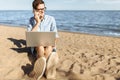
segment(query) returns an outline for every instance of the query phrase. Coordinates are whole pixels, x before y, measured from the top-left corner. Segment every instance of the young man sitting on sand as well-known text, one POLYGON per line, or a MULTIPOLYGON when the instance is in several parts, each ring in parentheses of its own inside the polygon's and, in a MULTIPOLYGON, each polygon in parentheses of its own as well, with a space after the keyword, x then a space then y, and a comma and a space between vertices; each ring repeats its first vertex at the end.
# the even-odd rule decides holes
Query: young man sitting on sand
MULTIPOLYGON (((34 74, 34 76, 32 76, 36 79, 34 80, 39 80, 43 75, 45 71, 46 77, 51 79, 55 78, 55 73, 51 72, 50 67, 52 67, 56 64, 58 60, 58 56, 57 55, 56 57, 57 53, 52 51, 54 50, 55 52, 55 47, 51 46, 37 46, 33 48, 31 48, 32 53, 35 52, 37 52, 37 59, 34 65, 33 71, 29 74, 34 74), (54 74, 51 74, 52 73, 54 74)), ((45 9, 46 9, 44 1, 40 0, 34 0, 32 4, 34 16, 30 18, 29 22, 30 22, 29 26, 28 27, 28 31, 37 31, 41 32, 52 31, 56 32, 56 38, 58 38, 56 23, 54 17, 47 15, 45 15, 45 9)))

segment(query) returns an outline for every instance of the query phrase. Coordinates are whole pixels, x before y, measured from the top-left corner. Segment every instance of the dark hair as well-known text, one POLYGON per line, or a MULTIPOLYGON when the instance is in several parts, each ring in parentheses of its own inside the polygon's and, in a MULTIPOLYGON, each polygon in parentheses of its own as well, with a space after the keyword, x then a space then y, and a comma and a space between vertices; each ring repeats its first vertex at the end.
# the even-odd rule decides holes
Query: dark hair
POLYGON ((40 4, 45 4, 43 0, 34 0, 32 4, 33 9, 37 9, 37 6, 40 4))

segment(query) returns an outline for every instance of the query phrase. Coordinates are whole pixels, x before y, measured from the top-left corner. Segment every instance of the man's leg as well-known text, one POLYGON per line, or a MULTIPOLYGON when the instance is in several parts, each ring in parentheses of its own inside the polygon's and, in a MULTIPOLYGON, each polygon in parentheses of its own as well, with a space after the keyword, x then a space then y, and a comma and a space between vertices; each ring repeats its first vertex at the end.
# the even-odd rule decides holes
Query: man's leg
POLYGON ((53 48, 52 46, 51 46, 47 46, 45 49, 45 53, 46 61, 52 52, 53 48))
POLYGON ((46 65, 46 59, 44 53, 44 47, 43 46, 39 46, 35 48, 37 52, 37 59, 34 65, 34 66, 33 70, 30 74, 34 76, 34 80, 39 80, 43 75, 45 71, 46 65))
POLYGON ((53 47, 52 46, 48 46, 50 47, 46 48, 45 52, 46 50, 46 57, 48 58, 47 63, 46 70, 45 74, 47 79, 55 79, 56 75, 56 66, 58 59, 57 53, 55 52, 51 52, 53 51, 53 47))
POLYGON ((37 48, 36 46, 37 55, 37 59, 41 57, 44 57, 44 47, 42 46, 38 46, 37 48))

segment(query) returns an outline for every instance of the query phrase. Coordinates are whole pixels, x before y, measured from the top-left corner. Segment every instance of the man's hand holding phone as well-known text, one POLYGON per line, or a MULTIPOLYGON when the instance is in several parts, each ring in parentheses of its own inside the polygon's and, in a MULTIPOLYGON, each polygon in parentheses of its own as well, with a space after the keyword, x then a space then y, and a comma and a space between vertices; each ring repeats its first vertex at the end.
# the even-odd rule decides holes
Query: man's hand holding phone
POLYGON ((36 24, 34 26, 31 31, 37 31, 41 22, 42 18, 42 14, 39 12, 35 10, 33 10, 35 21, 36 19, 36 24))
POLYGON ((34 17, 36 21, 36 23, 40 23, 41 21, 41 17, 40 19, 41 15, 41 14, 35 10, 33 11, 34 13, 34 17))

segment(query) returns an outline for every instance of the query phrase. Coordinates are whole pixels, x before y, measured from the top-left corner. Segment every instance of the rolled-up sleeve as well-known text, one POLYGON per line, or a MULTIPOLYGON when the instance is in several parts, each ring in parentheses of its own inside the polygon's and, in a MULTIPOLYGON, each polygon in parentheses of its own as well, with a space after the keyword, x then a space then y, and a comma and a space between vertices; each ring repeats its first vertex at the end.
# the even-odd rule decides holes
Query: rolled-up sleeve
POLYGON ((34 21, 34 17, 31 17, 29 21, 29 23, 27 27, 27 31, 31 31, 35 23, 34 21))
POLYGON ((58 31, 57 32, 56 22, 54 18, 55 17, 52 17, 52 21, 51 30, 55 32, 56 32, 56 38, 59 38, 58 31))
POLYGON ((32 27, 32 25, 30 23, 27 27, 27 31, 31 31, 32 27))

